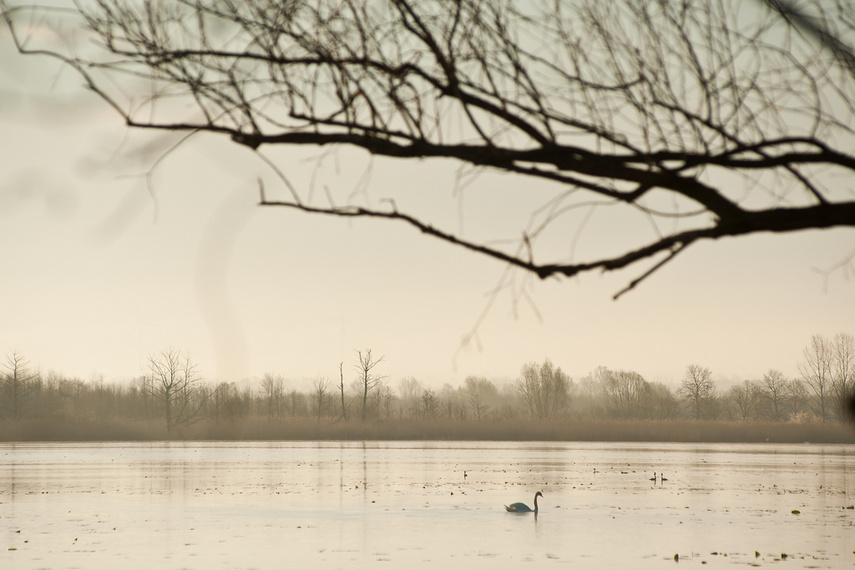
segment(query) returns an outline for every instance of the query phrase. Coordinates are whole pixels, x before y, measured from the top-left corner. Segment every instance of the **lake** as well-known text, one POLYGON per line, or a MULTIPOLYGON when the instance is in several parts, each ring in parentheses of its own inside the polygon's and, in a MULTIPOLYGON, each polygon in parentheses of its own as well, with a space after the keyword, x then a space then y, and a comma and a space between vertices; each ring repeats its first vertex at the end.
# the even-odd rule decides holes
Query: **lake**
POLYGON ((678 565, 855 568, 855 445, 432 442, 160 442, 156 443, 0 444, 0 569, 122 568, 195 569, 230 568, 499 568, 517 564, 540 568, 660 568, 678 565), (503 506, 520 500, 531 506, 535 491, 542 491, 538 516, 507 513, 503 506), (666 481, 650 481, 654 473, 664 473, 666 481))

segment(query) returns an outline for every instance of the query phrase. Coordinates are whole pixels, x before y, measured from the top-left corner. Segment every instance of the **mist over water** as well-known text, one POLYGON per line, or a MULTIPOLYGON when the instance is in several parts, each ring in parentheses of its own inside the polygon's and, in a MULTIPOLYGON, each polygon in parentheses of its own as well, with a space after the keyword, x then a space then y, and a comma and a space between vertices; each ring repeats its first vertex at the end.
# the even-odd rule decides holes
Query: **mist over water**
POLYGON ((855 445, 790 445, 443 442, 313 442, 213 443, 162 442, 156 443, 0 444, 0 568, 274 568, 310 566, 314 568, 390 567, 493 568, 533 561, 537 566, 591 568, 656 568, 674 564, 675 553, 683 564, 772 566, 787 561, 799 567, 842 568, 855 566, 855 483, 855 445), (507 514, 503 505, 519 501, 530 505, 536 491, 543 491, 538 516, 507 514), (664 473, 667 481, 649 481, 654 473, 664 473))

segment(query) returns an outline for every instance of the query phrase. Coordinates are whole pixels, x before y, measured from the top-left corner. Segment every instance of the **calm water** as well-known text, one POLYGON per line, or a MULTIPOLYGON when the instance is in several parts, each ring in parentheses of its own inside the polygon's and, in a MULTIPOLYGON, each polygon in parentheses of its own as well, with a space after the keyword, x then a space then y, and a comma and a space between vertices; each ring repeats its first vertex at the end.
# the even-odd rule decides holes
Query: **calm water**
POLYGON ((680 566, 780 566, 792 568, 855 568, 855 446, 412 442, 400 443, 265 443, 0 444, 0 569, 63 568, 419 568, 500 568, 522 563, 529 567, 590 568, 671 568, 678 553, 680 566), (536 490, 543 490, 539 516, 507 514, 502 505, 521 500, 531 505, 536 490), (664 472, 667 482, 652 484, 653 472, 664 472))

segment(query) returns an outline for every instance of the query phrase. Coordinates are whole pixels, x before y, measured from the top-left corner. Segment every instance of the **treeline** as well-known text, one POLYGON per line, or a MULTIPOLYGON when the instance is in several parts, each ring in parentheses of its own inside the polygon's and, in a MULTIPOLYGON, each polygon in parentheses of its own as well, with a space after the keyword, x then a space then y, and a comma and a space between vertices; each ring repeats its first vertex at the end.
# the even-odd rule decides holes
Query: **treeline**
POLYGON ((239 386, 236 382, 208 383, 199 376, 195 363, 178 351, 171 350, 149 357, 148 372, 128 384, 102 380, 86 381, 33 371, 24 357, 15 352, 7 356, 0 382, 0 439, 12 439, 12 426, 42 422, 61 424, 78 421, 93 425, 156 426, 168 437, 186 437, 203 428, 211 433, 248 422, 270 426, 285 423, 346 426, 369 422, 416 422, 423 426, 440 420, 461 423, 495 422, 507 426, 516 421, 551 423, 558 421, 594 422, 619 421, 710 421, 786 423, 831 423, 848 419, 855 377, 855 338, 841 333, 830 339, 815 335, 804 351, 797 378, 788 378, 775 369, 724 390, 719 389, 709 369, 695 364, 687 366, 681 385, 675 389, 660 383, 648 381, 636 372, 599 368, 575 381, 550 362, 524 364, 516 382, 499 385, 484 377, 469 376, 460 387, 447 384, 437 390, 423 385, 413 376, 393 381, 381 375, 383 358, 374 356, 370 350, 357 352, 355 379, 346 384, 345 366, 341 363, 337 382, 323 377, 313 379, 309 390, 292 388, 281 375, 268 374, 255 382, 239 386))

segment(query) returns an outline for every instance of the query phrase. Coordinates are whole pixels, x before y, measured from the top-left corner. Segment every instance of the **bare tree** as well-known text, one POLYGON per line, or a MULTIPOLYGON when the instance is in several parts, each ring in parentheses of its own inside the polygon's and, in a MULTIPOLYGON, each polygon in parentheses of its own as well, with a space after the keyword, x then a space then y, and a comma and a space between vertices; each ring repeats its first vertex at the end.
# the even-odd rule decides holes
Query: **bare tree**
POLYGON ((345 400, 344 376, 343 373, 343 362, 340 362, 339 370, 340 372, 340 380, 339 387, 341 410, 341 416, 343 420, 347 423, 347 406, 345 400))
POLYGON ((368 397, 369 393, 383 377, 376 375, 372 370, 383 361, 383 357, 375 359, 370 348, 363 353, 362 351, 357 351, 358 359, 357 369, 360 375, 359 381, 362 388, 362 422, 366 420, 368 397))
POLYGON ((672 391, 667 385, 657 382, 650 382, 648 386, 649 395, 646 404, 647 416, 652 419, 671 420, 677 419, 681 414, 681 408, 680 403, 672 391))
POLYGON ((694 364, 688 366, 678 393, 689 403, 692 413, 693 419, 701 419, 714 403, 715 395, 715 386, 710 369, 694 364))
MULTIPOLYGON (((621 295, 695 243, 731 236, 855 225, 855 200, 843 181, 855 174, 855 64, 855 3, 806 0, 795 5, 781 0, 641 0, 528 2, 464 0, 232 1, 210 0, 100 0, 76 4, 77 8, 35 6, 23 0, 0 0, 0 8, 21 54, 56 56, 81 75, 86 85, 135 128, 222 135, 259 153, 282 181, 281 197, 269 195, 260 184, 261 204, 333 216, 397 220, 441 240, 496 259, 542 278, 633 267, 638 273, 621 295), (353 199, 333 200, 292 184, 260 149, 274 145, 336 145, 360 149, 378 157, 452 160, 462 165, 464 181, 485 168, 520 177, 519 192, 532 204, 518 226, 499 236, 513 240, 472 239, 420 209, 399 209, 392 198, 381 209, 353 199), (612 216, 636 215, 644 228, 614 248, 576 249, 579 229, 612 216), (536 196, 524 180, 546 182, 536 196), (56 35, 41 32, 51 25, 64 41, 49 43, 56 35), (552 236, 565 246, 557 256, 552 236)), ((481 206, 479 216, 491 216, 490 203, 481 206)))
POLYGON ((824 422, 828 420, 832 411, 832 378, 831 374, 832 358, 832 349, 829 341, 820 335, 814 335, 811 339, 810 343, 803 351, 803 361, 799 363, 798 367, 803 380, 811 392, 811 406, 815 414, 824 422))
POLYGON ((758 408, 761 398, 761 392, 759 386, 755 383, 745 379, 742 384, 738 384, 731 387, 727 393, 727 398, 735 409, 738 419, 745 421, 756 419, 758 408))
POLYGON ((832 339, 831 376, 835 402, 836 413, 840 419, 846 419, 849 414, 850 401, 855 395, 855 337, 845 333, 839 333, 832 339))
POLYGON ((517 389, 531 415, 539 419, 554 418, 564 411, 569 401, 570 378, 559 368, 554 366, 547 358, 541 366, 533 362, 525 364, 522 368, 521 377, 517 382, 517 389))
POLYGON ((608 400, 604 387, 611 372, 607 367, 601 365, 587 375, 581 378, 574 384, 572 392, 572 402, 571 406, 573 413, 593 419, 601 419, 607 416, 608 400))
POLYGON ((222 381, 213 388, 206 386, 198 386, 194 391, 198 404, 197 419, 202 419, 207 415, 211 415, 217 424, 221 420, 226 420, 232 422, 245 417, 252 411, 252 395, 249 389, 240 390, 235 383, 222 381))
POLYGON ((498 392, 494 384, 485 378, 471 375, 464 380, 464 389, 468 402, 472 412, 479 421, 485 418, 491 407, 488 401, 497 399, 498 392))
POLYGON ((810 399, 810 394, 803 381, 797 378, 793 378, 787 383, 786 394, 786 404, 789 418, 798 420, 810 415, 810 407, 808 403, 810 399))
MULTIPOLYGON (((465 420, 469 419, 469 415, 470 403, 464 386, 455 388, 449 383, 444 383, 442 388, 438 396, 443 417, 454 420, 465 420)), ((498 399, 498 392, 495 387, 491 382, 487 381, 490 387, 484 386, 488 391, 491 387, 493 392, 489 400, 494 401, 498 399)), ((485 404, 486 400, 482 400, 482 405, 490 405, 485 404)))
POLYGON ((408 376, 401 379, 398 384, 398 390, 400 395, 402 410, 412 417, 418 417, 420 414, 420 395, 422 391, 422 387, 419 381, 412 376, 408 376))
POLYGON ((186 426, 200 421, 204 416, 204 407, 207 397, 199 392, 201 378, 198 373, 196 364, 191 361, 189 355, 184 355, 173 349, 163 351, 158 355, 149 355, 149 379, 146 384, 151 390, 155 401, 161 405, 168 434, 172 435, 178 426, 186 426))
POLYGON ((307 406, 306 397, 303 393, 299 392, 295 389, 291 389, 286 396, 286 405, 291 418, 305 416, 307 412, 307 406))
POLYGON ((378 387, 378 393, 379 403, 378 410, 382 413, 382 417, 386 419, 392 418, 394 409, 395 397, 391 388, 385 383, 381 383, 378 387))
POLYGON ((421 397, 421 409, 422 415, 425 419, 432 420, 437 418, 439 411, 439 402, 434 391, 430 387, 423 390, 421 397))
POLYGON ((774 421, 781 421, 786 419, 784 407, 784 401, 787 394, 787 390, 788 382, 781 371, 775 369, 771 369, 764 374, 761 384, 761 390, 764 397, 768 403, 769 416, 774 421))
POLYGON ((614 371, 608 370, 602 377, 604 391, 608 400, 610 412, 613 417, 628 419, 636 419, 642 416, 644 401, 651 391, 648 384, 641 375, 636 372, 626 371, 614 371))
POLYGON ((314 409, 318 424, 320 421, 323 413, 326 409, 328 397, 329 383, 329 379, 322 377, 318 377, 312 381, 312 391, 310 396, 313 410, 314 409))
POLYGON ((40 377, 38 373, 31 371, 28 360, 16 350, 7 355, 4 365, 5 371, 0 378, 0 411, 12 419, 17 420, 23 417, 27 408, 40 388, 40 377))
POLYGON ((268 421, 282 416, 284 411, 284 399, 285 395, 284 388, 284 381, 281 376, 270 373, 266 373, 262 379, 261 386, 266 413, 268 421))

